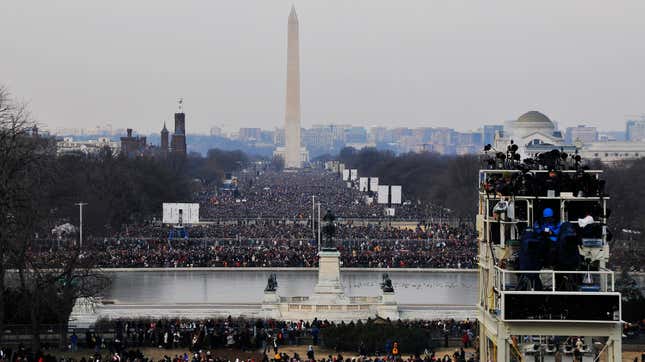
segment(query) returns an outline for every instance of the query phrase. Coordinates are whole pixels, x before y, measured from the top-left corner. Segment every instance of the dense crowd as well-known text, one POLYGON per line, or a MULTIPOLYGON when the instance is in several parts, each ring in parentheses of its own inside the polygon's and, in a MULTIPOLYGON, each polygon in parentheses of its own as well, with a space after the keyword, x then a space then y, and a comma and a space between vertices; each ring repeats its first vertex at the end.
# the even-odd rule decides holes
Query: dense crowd
MULTIPOLYGON (((107 339, 99 333, 87 331, 85 335, 85 346, 99 352, 102 346, 112 353, 134 348, 139 349, 149 347, 171 350, 185 350, 184 354, 176 356, 171 360, 200 362, 215 357, 210 351, 220 350, 225 348, 243 351, 260 351, 266 360, 293 360, 326 361, 326 357, 316 358, 312 346, 319 345, 327 330, 337 333, 344 328, 354 328, 360 330, 374 329, 373 320, 363 322, 337 323, 324 320, 302 321, 251 320, 242 318, 234 319, 230 317, 225 319, 193 320, 127 320, 105 321, 96 327, 101 330, 110 331, 107 339), (295 353, 292 357, 282 353, 282 346, 309 345, 307 352, 301 356, 295 353)), ((439 320, 427 321, 382 321, 397 330, 414 329, 427 331, 432 339, 439 340, 457 339, 465 347, 472 346, 476 327, 474 321, 439 320)), ((376 350, 370 351, 362 343, 355 352, 363 358, 368 355, 382 356, 381 360, 392 359, 392 338, 380 338, 376 350)), ((424 347, 429 361, 434 356, 432 340, 427 340, 424 347)), ((333 361, 345 361, 339 356, 327 356, 333 361)), ((72 338, 70 343, 74 349, 79 341, 72 338)))
POLYGON ((629 272, 645 272, 645 248, 642 244, 638 245, 637 243, 622 243, 617 241, 611 248, 611 253, 608 266, 614 270, 625 270, 629 272))
MULTIPOLYGON (((367 200, 367 194, 353 187, 347 187, 346 182, 341 180, 338 174, 315 169, 296 172, 276 172, 268 171, 258 174, 244 174, 240 177, 237 187, 237 191, 203 190, 196 197, 200 204, 200 212, 203 219, 275 218, 288 219, 308 219, 312 211, 312 196, 316 196, 316 202, 320 202, 323 209, 332 209, 337 216, 345 218, 382 218, 384 214, 384 206, 367 200)), ((407 219, 419 220, 441 214, 441 210, 414 202, 396 205, 395 217, 407 219)))
MULTIPOLYGON (((309 221, 296 221, 260 219, 256 220, 233 220, 225 222, 216 222, 186 227, 186 232, 191 239, 202 238, 221 240, 230 239, 261 239, 272 240, 315 239, 315 233, 309 221)), ((339 240, 352 240, 365 239, 386 240, 454 239, 463 240, 476 238, 473 227, 466 224, 454 225, 443 223, 420 223, 413 227, 397 226, 387 222, 377 223, 362 223, 349 221, 336 223, 336 231, 335 238, 339 240)), ((111 238, 115 240, 124 239, 161 239, 169 237, 172 228, 153 224, 141 225, 126 227, 111 238)))
MULTIPOLYGON (((97 267, 106 268, 192 267, 317 267, 317 246, 302 242, 258 242, 251 245, 239 245, 234 241, 228 241, 231 245, 209 245, 202 241, 187 241, 183 240, 170 243, 163 241, 123 241, 117 244, 101 243, 95 245, 96 249, 83 251, 86 253, 93 253, 97 261, 97 267)), ((457 241, 409 241, 364 242, 350 246, 339 246, 342 267, 414 268, 476 268, 476 244, 457 241)), ((36 256, 44 263, 51 261, 60 260, 60 253, 67 253, 65 248, 41 252, 36 256)))
MULTIPOLYGON (((319 225, 311 220, 312 195, 320 202, 323 214, 328 208, 338 216, 335 240, 341 253, 341 262, 344 267, 422 268, 474 268, 476 264, 476 237, 472 225, 458 225, 428 222, 435 210, 414 202, 396 206, 396 218, 409 220, 403 223, 373 219, 382 218, 384 206, 368 202, 368 195, 346 185, 337 174, 320 170, 303 170, 296 172, 253 172, 241 174, 235 187, 229 187, 225 190, 203 188, 196 192, 195 201, 200 202, 200 219, 208 221, 182 228, 160 224, 157 220, 135 225, 125 225, 105 238, 86 237, 82 252, 93 257, 99 267, 316 267, 317 263, 319 225)), ((51 266, 67 251, 66 243, 59 240, 42 240, 31 251, 37 261, 51 266)))
MULTIPOLYGON (((409 355, 404 358, 391 356, 361 357, 345 358, 340 354, 329 355, 316 360, 312 359, 304 358, 297 353, 290 355, 283 352, 271 357, 265 354, 262 359, 248 358, 228 358, 225 356, 211 354, 209 350, 194 354, 190 356, 186 353, 172 357, 167 355, 157 360, 144 355, 141 351, 137 350, 125 351, 120 353, 116 352, 105 355, 99 354, 95 354, 86 358, 84 357, 79 360, 72 358, 64 358, 58 359, 50 354, 34 356, 34 358, 20 357, 19 362, 139 362, 241 362, 302 362, 306 361, 315 362, 424 362, 476 362, 475 353, 470 353, 467 358, 463 348, 455 351, 453 354, 444 354, 443 357, 431 353, 420 355, 409 355)), ((7 360, 0 358, 0 362, 4 362, 7 360)))
MULTIPOLYGON (((322 356, 316 355, 312 346, 324 345, 323 339, 326 330, 337 332, 346 327, 362 330, 378 328, 375 320, 336 323, 325 320, 301 321, 256 320, 229 317, 225 319, 192 320, 164 319, 102 320, 90 330, 74 332, 69 336, 69 352, 76 352, 82 350, 91 351, 88 356, 79 359, 67 358, 58 358, 42 352, 33 353, 21 346, 14 348, 0 348, 0 362, 104 362, 152 362, 156 360, 141 352, 151 348, 161 350, 164 355, 158 362, 203 362, 238 361, 267 362, 271 361, 290 362, 309 361, 332 362, 388 362, 400 361, 419 362, 444 361, 441 356, 435 355, 434 347, 440 345, 429 340, 425 341, 424 350, 404 357, 402 353, 393 353, 393 339, 386 336, 375 337, 378 347, 371 352, 362 342, 356 351, 346 351, 357 357, 344 358, 338 350, 334 355, 322 356), (289 356, 284 350, 284 346, 308 346, 301 355, 295 352, 289 356), (238 354, 242 358, 230 358, 238 354)), ((432 339, 445 346, 449 337, 462 346, 447 361, 461 361, 465 357, 464 348, 473 347, 476 333, 476 322, 468 320, 452 320, 379 321, 379 326, 387 325, 392 330, 423 330, 432 339)))
MULTIPOLYGON (((170 239, 158 236, 168 232, 159 227, 147 227, 137 233, 131 228, 127 235, 88 241, 83 252, 94 256, 100 268, 122 267, 316 267, 318 248, 308 225, 299 223, 282 224, 268 223, 235 223, 193 228, 188 230, 190 237, 170 239), (150 233, 143 235, 143 231, 150 233)), ((467 225, 454 226, 435 224, 408 229, 381 225, 356 226, 339 224, 337 241, 343 267, 420 268, 476 268, 477 245, 473 230, 467 225)), ((43 248, 36 254, 43 263, 56 260, 67 249, 55 247, 43 248)))

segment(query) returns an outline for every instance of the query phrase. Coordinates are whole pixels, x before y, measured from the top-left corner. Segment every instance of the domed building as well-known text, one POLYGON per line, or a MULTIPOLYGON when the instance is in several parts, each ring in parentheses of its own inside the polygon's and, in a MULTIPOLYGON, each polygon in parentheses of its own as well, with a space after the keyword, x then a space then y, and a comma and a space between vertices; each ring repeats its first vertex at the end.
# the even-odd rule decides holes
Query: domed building
POLYGON ((518 150, 524 157, 551 150, 555 148, 575 149, 574 145, 565 146, 565 142, 561 132, 557 128, 554 122, 541 112, 535 111, 530 111, 523 114, 515 120, 505 122, 504 127, 504 131, 498 134, 495 139, 495 148, 499 150, 505 150, 511 140, 518 145, 518 150))

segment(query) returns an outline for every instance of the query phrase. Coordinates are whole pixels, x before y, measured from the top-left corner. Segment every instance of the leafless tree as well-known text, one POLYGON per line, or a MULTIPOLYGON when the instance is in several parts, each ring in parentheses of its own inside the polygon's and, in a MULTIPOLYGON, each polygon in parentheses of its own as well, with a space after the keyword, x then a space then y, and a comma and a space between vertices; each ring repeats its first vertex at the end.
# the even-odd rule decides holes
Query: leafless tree
POLYGON ((107 284, 107 279, 93 268, 94 264, 91 255, 84 255, 77 249, 44 261, 31 255, 36 245, 37 235, 46 235, 56 216, 57 200, 49 194, 59 177, 56 157, 51 140, 34 136, 35 123, 31 120, 26 105, 13 101, 5 87, 0 89, 0 294, 0 334, 4 329, 5 314, 4 293, 8 285, 7 273, 9 268, 14 269, 11 287, 16 289, 20 298, 20 306, 29 318, 32 335, 32 350, 40 349, 41 323, 48 314, 54 314, 60 327, 61 345, 66 346, 68 320, 77 298, 94 298, 107 284))
POLYGON ((28 198, 26 187, 22 181, 37 156, 33 151, 33 143, 29 135, 35 124, 30 117, 26 106, 13 100, 8 90, 0 85, 0 342, 4 328, 4 302, 5 280, 9 258, 15 248, 16 238, 21 229, 19 215, 28 198))
POLYGON ((95 268, 96 262, 93 255, 82 253, 77 245, 62 254, 57 254, 48 260, 37 258, 31 259, 28 255, 26 262, 27 267, 21 277, 21 285, 23 296, 33 298, 24 304, 23 308, 28 308, 32 329, 32 348, 37 351, 39 344, 40 323, 43 317, 42 313, 44 309, 54 314, 59 330, 59 344, 61 349, 65 349, 68 343, 67 336, 70 316, 78 299, 94 303, 98 295, 109 285, 110 281, 106 275, 95 268))

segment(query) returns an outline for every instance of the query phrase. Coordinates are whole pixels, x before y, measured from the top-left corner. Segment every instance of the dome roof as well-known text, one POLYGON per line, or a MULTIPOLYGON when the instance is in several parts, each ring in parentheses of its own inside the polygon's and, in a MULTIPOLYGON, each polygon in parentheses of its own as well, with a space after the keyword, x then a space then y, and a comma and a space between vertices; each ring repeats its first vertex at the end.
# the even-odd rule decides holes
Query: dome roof
POLYGON ((536 111, 529 111, 518 118, 516 122, 519 123, 530 123, 534 124, 536 123, 540 123, 544 125, 553 126, 553 122, 545 115, 540 112, 536 111))

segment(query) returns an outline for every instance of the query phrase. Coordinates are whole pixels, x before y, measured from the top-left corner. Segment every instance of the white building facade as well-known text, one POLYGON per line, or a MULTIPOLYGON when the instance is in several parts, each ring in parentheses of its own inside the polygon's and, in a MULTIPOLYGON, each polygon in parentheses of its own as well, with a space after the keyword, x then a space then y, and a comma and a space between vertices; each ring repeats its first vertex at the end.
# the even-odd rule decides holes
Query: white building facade
POLYGON ((71 137, 65 137, 61 140, 58 140, 56 144, 57 152, 58 155, 69 153, 73 153, 96 154, 106 147, 110 149, 115 156, 120 153, 120 146, 119 142, 113 141, 109 138, 105 137, 100 137, 95 140, 88 140, 76 141, 71 137))

